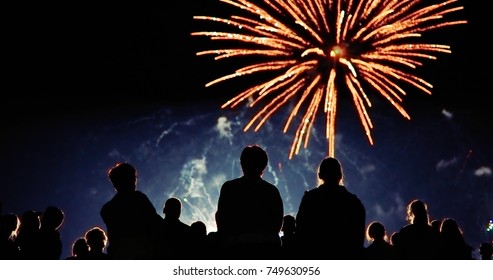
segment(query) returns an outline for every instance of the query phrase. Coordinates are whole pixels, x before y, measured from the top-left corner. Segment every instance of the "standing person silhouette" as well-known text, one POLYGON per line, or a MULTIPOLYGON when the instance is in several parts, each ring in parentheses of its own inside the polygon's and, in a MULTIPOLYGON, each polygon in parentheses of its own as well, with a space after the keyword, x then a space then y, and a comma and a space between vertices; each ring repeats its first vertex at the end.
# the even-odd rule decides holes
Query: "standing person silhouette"
POLYGON ((438 252, 439 236, 430 224, 428 206, 426 203, 419 199, 414 199, 407 206, 407 218, 408 223, 399 230, 396 234, 394 246, 396 249, 398 259, 413 260, 434 260, 438 258, 438 252))
POLYGON ((20 252, 19 248, 16 243, 17 234, 19 229, 20 224, 20 220, 16 213, 8 213, 10 214, 0 215, 0 260, 17 260, 20 256, 20 252))
POLYGON ((33 210, 26 210, 20 217, 20 224, 15 242, 19 249, 20 259, 27 260, 35 260, 40 259, 40 251, 39 247, 40 233, 40 227, 41 221, 40 219, 41 213, 33 210))
POLYGON ((381 223, 377 221, 372 221, 367 227, 367 239, 370 243, 365 249, 365 255, 366 259, 373 260, 392 260, 396 259, 395 249, 392 244, 388 242, 388 235, 387 237, 385 226, 381 223))
POLYGON ((186 224, 180 219, 182 210, 182 203, 180 199, 176 197, 170 197, 165 202, 163 209, 164 218, 161 223, 160 234, 159 238, 160 242, 159 253, 158 252, 159 259, 172 259, 177 260, 190 259, 191 233, 190 225, 186 224))
POLYGON ((88 259, 89 247, 87 243, 87 240, 83 237, 79 237, 81 238, 76 239, 72 245, 71 255, 66 258, 66 260, 77 260, 88 259))
POLYGON ((360 199, 354 194, 348 191, 342 183, 343 179, 343 173, 341 165, 337 159, 330 157, 325 157, 319 165, 318 178, 322 181, 319 186, 304 193, 296 217, 296 232, 299 248, 298 259, 363 259, 366 226, 366 210, 360 199))
POLYGON ((38 238, 38 253, 39 259, 48 260, 56 260, 60 259, 62 252, 63 245, 60 232, 60 228, 65 220, 65 215, 62 209, 55 206, 48 206, 42 214, 40 222, 40 228, 38 238))
POLYGON ((437 252, 439 260, 469 260, 473 259, 472 255, 473 249, 466 241, 464 237, 462 229, 459 226, 456 220, 452 218, 446 218, 442 220, 442 221, 438 238, 438 252, 437 252))
POLYGON ((151 202, 146 195, 136 189, 137 183, 137 173, 135 168, 129 163, 118 163, 108 171, 108 176, 116 191, 116 193, 112 199, 103 205, 100 211, 100 214, 107 228, 108 242, 107 253, 109 259, 127 259, 132 260, 151 259, 155 259, 155 247, 159 233, 158 229, 162 219, 151 202))
POLYGON ((86 258, 90 260, 104 260, 108 259, 108 255, 104 250, 107 245, 107 234, 103 229, 97 226, 90 229, 85 233, 84 237, 89 250, 86 255, 86 258))
POLYGON ((276 186, 266 181, 261 177, 268 163, 268 156, 265 150, 257 145, 248 145, 243 150, 240 157, 240 162, 243 174, 241 177, 227 181, 222 185, 218 201, 217 211, 215 215, 218 235, 222 238, 222 249, 225 257, 236 259, 273 259, 278 257, 281 249, 281 240, 279 235, 283 220, 284 212, 282 199, 279 191, 276 186))
POLYGON ((283 222, 281 230, 282 234, 281 239, 282 243, 281 245, 282 249, 282 253, 281 258, 284 259, 296 259, 296 255, 297 245, 295 230, 296 230, 296 221, 293 215, 288 214, 283 217, 283 222))

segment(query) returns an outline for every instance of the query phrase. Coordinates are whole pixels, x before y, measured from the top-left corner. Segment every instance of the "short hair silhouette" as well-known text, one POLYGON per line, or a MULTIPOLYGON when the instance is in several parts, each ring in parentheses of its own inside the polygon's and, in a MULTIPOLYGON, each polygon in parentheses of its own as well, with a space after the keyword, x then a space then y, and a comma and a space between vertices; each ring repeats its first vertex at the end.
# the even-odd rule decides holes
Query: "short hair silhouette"
POLYGON ((386 231, 384 225, 379 222, 375 222, 377 221, 370 223, 370 225, 368 226, 366 235, 368 240, 385 240, 386 231))
POLYGON ((291 233, 295 231, 296 225, 295 217, 292 215, 291 215, 288 214, 283 217, 283 221, 281 231, 284 232, 291 232, 291 233))
POLYGON ((89 250, 89 247, 85 238, 78 238, 74 243, 72 247, 72 252, 74 256, 80 257, 86 255, 89 250))
POLYGON ((318 175, 320 179, 327 183, 330 183, 339 184, 343 178, 343 173, 342 168, 340 162, 336 159, 331 157, 327 157, 322 160, 322 161, 319 166, 319 168, 318 175))
POLYGON ((54 230, 58 229, 62 224, 64 220, 65 215, 63 211, 59 208, 54 206, 48 206, 42 214, 41 217, 41 228, 53 229, 54 230))
POLYGON ((72 255, 67 258, 68 259, 86 259, 89 251, 89 247, 85 238, 82 237, 77 239, 76 240, 72 245, 72 255))
POLYGON ((108 238, 105 232, 102 228, 96 226, 88 230, 85 234, 85 238, 88 246, 89 246, 90 250, 102 250, 106 247, 108 238))
POLYGON ((196 235, 197 236, 207 236, 207 227, 204 222, 200 221, 194 221, 190 226, 192 233, 196 235))
POLYGON ((441 226, 442 222, 441 220, 437 219, 430 221, 430 224, 435 231, 439 233, 440 231, 441 226))
POLYGON ((243 173, 247 176, 251 175, 256 176, 262 175, 263 172, 267 165, 268 161, 268 156, 265 150, 260 147, 261 146, 255 145, 247 145, 243 150, 240 156, 240 161, 243 173))
POLYGON ((118 163, 108 171, 108 176, 113 185, 117 191, 132 191, 136 189, 137 177, 137 172, 135 168, 131 164, 127 163, 118 163))
POLYGON ((281 240, 279 233, 282 225, 283 213, 283 202, 279 191, 276 186, 262 178, 263 173, 268 164, 268 156, 266 151, 257 144, 244 146, 240 155, 240 162, 243 175, 224 182, 220 189, 215 217, 218 235, 222 239, 219 250, 228 258, 236 258, 247 259, 256 257, 267 258, 276 258, 273 256, 279 254, 281 247, 281 240))
POLYGON ((167 199, 164 206, 163 210, 163 214, 164 212, 166 218, 172 218, 177 219, 180 217, 182 208, 182 204, 180 199, 175 197, 170 197, 172 198, 167 199))
POLYGON ((145 193, 137 190, 138 175, 135 167, 128 163, 124 162, 119 162, 108 170, 108 177, 116 192, 112 198, 103 204, 100 210, 100 215, 106 227, 106 232, 108 239, 107 255, 111 259, 151 259, 155 256, 156 250, 154 244, 158 239, 158 229, 162 218, 157 212, 153 204, 145 193))
POLYGON ((42 214, 43 213, 32 210, 26 210, 20 217, 21 224, 20 226, 20 230, 22 230, 26 228, 30 230, 33 229, 39 229, 41 220, 40 218, 42 214))

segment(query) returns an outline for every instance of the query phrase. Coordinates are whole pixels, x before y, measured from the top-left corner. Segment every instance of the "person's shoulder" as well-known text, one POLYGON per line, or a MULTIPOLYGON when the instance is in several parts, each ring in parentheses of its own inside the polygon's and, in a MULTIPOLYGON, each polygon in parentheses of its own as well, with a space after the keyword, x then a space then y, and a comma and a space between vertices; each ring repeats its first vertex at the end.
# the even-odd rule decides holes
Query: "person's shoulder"
POLYGON ((340 188, 343 192, 348 198, 349 199, 353 200, 353 201, 361 203, 361 199, 358 196, 358 195, 350 191, 344 186, 341 187, 343 188, 340 188))
POLYGON ((180 220, 178 220, 178 222, 179 226, 186 230, 191 230, 191 226, 180 220))
POLYGON ((115 203, 115 200, 118 200, 119 195, 117 194, 119 193, 115 193, 112 197, 103 204, 103 207, 108 207, 110 205, 115 203))
POLYGON ((112 199, 103 204, 101 208, 100 209, 100 213, 103 214, 108 211, 109 211, 110 208, 112 208, 113 201, 113 197, 112 199))
POLYGON ((137 190, 133 192, 133 195, 137 196, 142 197, 148 198, 147 194, 141 191, 137 190))
POLYGON ((311 195, 319 193, 323 191, 322 184, 321 186, 309 188, 305 189, 304 194, 305 195, 311 195))
POLYGON ((407 224, 400 228, 402 229, 399 230, 399 234, 406 234, 412 231, 415 231, 415 225, 410 223, 411 224, 407 224))
POLYGON ((314 194, 315 193, 321 192, 320 191, 320 189, 316 187, 315 188, 311 188, 307 189, 309 188, 305 189, 305 190, 303 194, 305 196, 309 196, 314 194))
POLYGON ((149 197, 144 192, 137 190, 135 191, 133 191, 131 195, 132 196, 142 200, 149 200, 149 197))
POLYGON ((263 179, 265 188, 262 189, 266 189, 268 194, 272 197, 278 197, 276 198, 282 201, 280 192, 276 185, 273 184, 267 181, 264 180, 263 179))
POLYGON ((242 183, 246 180, 245 177, 238 177, 236 178, 235 178, 224 181, 223 186, 230 186, 244 184, 242 183))
POLYGON ((221 189, 223 191, 228 190, 237 186, 241 184, 241 178, 236 178, 234 179, 228 180, 223 183, 221 189))
POLYGON ((263 184, 269 188, 273 190, 278 190, 277 186, 272 183, 267 181, 263 179, 261 179, 262 184, 263 184))
POLYGON ((353 193, 351 193, 351 196, 355 204, 359 204, 363 206, 362 200, 359 197, 359 196, 353 193))
POLYGON ((303 194, 303 199, 318 198, 321 196, 322 189, 318 188, 320 187, 314 187, 316 188, 306 189, 303 194))

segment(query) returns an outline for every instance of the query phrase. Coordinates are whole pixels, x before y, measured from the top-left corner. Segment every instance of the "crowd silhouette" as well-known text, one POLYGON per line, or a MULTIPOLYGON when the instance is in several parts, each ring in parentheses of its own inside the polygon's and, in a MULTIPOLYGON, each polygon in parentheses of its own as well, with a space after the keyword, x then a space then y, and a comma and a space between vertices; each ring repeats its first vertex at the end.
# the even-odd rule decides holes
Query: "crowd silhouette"
MULTIPOLYGON (((7 260, 180 260, 227 260, 231 259, 246 260, 276 259, 301 260, 473 260, 474 247, 466 242, 459 224, 451 217, 430 221, 428 206, 423 200, 413 199, 407 206, 407 224, 389 236, 383 223, 376 221, 367 222, 365 206, 356 194, 350 192, 343 184, 344 178, 343 168, 337 158, 327 157, 320 162, 317 172, 320 183, 303 194, 296 215, 285 214, 280 193, 277 186, 261 178, 269 161, 267 151, 257 145, 247 145, 239 156, 243 176, 225 181, 221 187, 215 214, 217 230, 208 232, 205 223, 199 220, 189 225, 181 220, 182 202, 178 197, 169 197, 165 202, 162 212, 164 216, 159 215, 147 195, 137 189, 138 175, 136 168, 127 162, 118 163, 109 169, 108 178, 115 190, 115 195, 101 206, 100 214, 104 224, 89 229, 71 244, 71 256, 62 259, 62 244, 59 229, 65 218, 64 210, 50 205, 42 212, 29 210, 21 214, 0 212, 0 259, 7 260), (365 247, 365 237, 368 243, 365 247)), ((493 252, 491 239, 475 247, 480 251, 480 260, 491 260, 493 252)))

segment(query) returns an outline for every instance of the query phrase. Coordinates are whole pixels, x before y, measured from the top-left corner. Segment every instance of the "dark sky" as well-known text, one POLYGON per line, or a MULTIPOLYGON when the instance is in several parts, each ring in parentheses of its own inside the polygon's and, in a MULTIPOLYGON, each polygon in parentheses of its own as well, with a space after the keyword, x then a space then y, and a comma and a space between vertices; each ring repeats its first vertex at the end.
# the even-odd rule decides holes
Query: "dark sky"
POLYGON ((94 5, 30 6, 14 7, 12 21, 9 25, 6 55, 12 63, 7 80, 13 80, 15 87, 11 88, 10 100, 28 114, 30 110, 34 112, 59 111, 63 113, 70 112, 74 109, 82 113, 92 110, 104 108, 116 99, 115 105, 132 103, 147 104, 158 102, 174 102, 178 99, 186 99, 191 95, 198 95, 196 89, 203 88, 203 83, 194 53, 193 41, 189 35, 192 29, 192 15, 201 8, 196 5, 204 1, 174 1, 166 4, 146 6, 140 4, 94 5))
MULTIPOLYGON (((5 77, 8 84, 12 84, 6 96, 6 108, 12 109, 11 103, 27 117, 38 112, 46 115, 48 111, 73 112, 74 109, 81 113, 96 109, 106 108, 108 104, 150 104, 186 101, 190 98, 209 98, 219 95, 199 93, 207 81, 223 74, 210 57, 195 57, 194 52, 204 49, 199 45, 206 39, 189 36, 190 32, 200 30, 201 26, 191 19, 193 15, 220 15, 221 11, 230 7, 215 0, 190 1, 185 0, 156 5, 128 4, 77 5, 73 4, 20 6, 13 7, 8 22, 4 53, 9 62, 9 70, 5 77), (121 100, 113 103, 114 97, 121 100)), ((487 91, 485 83, 491 75, 488 32, 491 28, 486 9, 468 1, 463 1, 466 9, 459 13, 469 21, 469 25, 442 29, 438 32, 437 39, 452 46, 453 55, 441 55, 437 61, 426 62, 424 69, 426 76, 435 86, 433 101, 475 110, 485 102, 479 102, 487 91)))
MULTIPOLYGON (((96 4, 80 3, 16 5, 5 11, 8 15, 3 39, 5 66, 3 100, 0 104, 2 134, 1 149, 4 159, 0 174, 11 174, 19 165, 10 164, 9 159, 23 158, 25 176, 41 177, 42 169, 37 166, 29 166, 29 154, 15 154, 25 143, 38 142, 36 146, 53 152, 52 157, 32 163, 49 166, 64 156, 55 153, 58 147, 50 142, 49 138, 37 137, 33 139, 33 135, 51 134, 47 124, 64 120, 74 120, 74 125, 78 125, 78 120, 90 118, 95 121, 124 114, 136 114, 140 111, 165 105, 182 106, 192 101, 197 102, 214 99, 224 102, 232 95, 226 91, 204 90, 204 83, 225 73, 210 57, 196 57, 194 52, 203 50, 204 38, 190 37, 191 31, 201 31, 199 24, 192 19, 192 15, 214 15, 224 13, 224 9, 230 7, 215 0, 182 0, 178 1, 162 1, 157 5, 145 5, 141 3, 96 4), (9 149, 14 144, 18 149, 9 149)), ((483 144, 493 141, 491 94, 492 64, 490 35, 493 25, 486 9, 476 1, 463 1, 465 9, 461 14, 470 22, 465 26, 453 27, 439 31, 436 38, 442 43, 452 45, 452 54, 440 55, 437 61, 426 62, 422 70, 423 77, 435 86, 432 95, 408 95, 405 105, 411 114, 419 115, 420 111, 444 108, 460 113, 463 126, 483 144)), ((10 200, 19 201, 19 197, 0 197, 6 206, 10 200)), ((16 182, 4 181, 4 185, 15 189, 16 182)), ((486 165, 493 166, 492 160, 486 165)))

